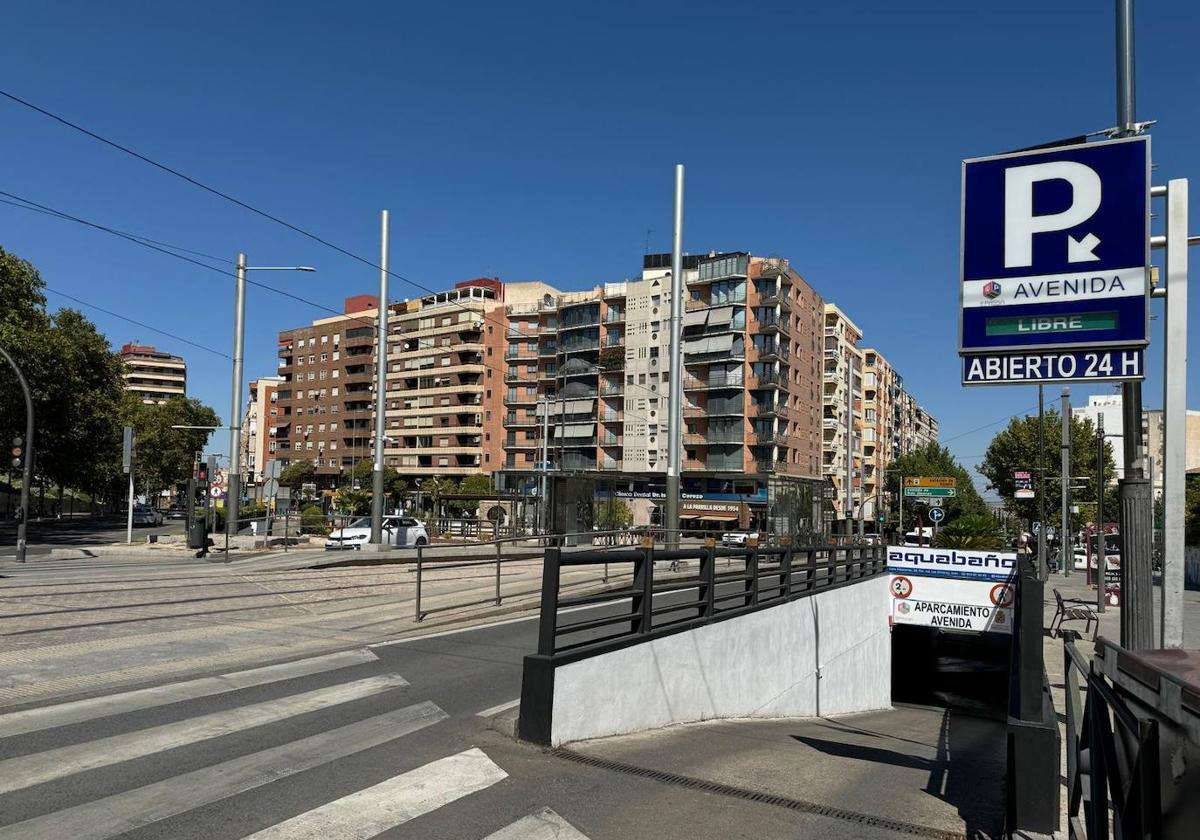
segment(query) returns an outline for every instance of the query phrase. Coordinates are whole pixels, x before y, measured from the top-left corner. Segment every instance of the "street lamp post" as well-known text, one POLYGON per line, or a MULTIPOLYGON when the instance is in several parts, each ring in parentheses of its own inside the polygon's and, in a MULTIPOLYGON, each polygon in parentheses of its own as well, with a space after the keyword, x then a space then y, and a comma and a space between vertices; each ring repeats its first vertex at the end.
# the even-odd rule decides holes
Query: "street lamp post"
POLYGON ((234 319, 234 346, 232 379, 230 457, 231 465, 229 478, 226 534, 237 534, 237 521, 239 513, 241 488, 241 465, 240 460, 241 438, 241 393, 243 385, 243 361, 246 273, 251 270, 260 271, 293 271, 314 272, 314 268, 307 266, 247 266, 245 253, 239 253, 237 259, 237 270, 234 319))
MULTIPOLYGON (((27 526, 29 503, 29 490, 32 479, 33 442, 34 430, 34 411, 30 391, 23 373, 7 351, 0 347, 0 353, 12 368, 21 387, 26 408, 26 432, 23 442, 24 449, 22 465, 22 487, 20 497, 19 517, 17 527, 16 563, 25 563, 27 546, 27 526)), ((18 457, 14 452, 14 457, 18 457)))

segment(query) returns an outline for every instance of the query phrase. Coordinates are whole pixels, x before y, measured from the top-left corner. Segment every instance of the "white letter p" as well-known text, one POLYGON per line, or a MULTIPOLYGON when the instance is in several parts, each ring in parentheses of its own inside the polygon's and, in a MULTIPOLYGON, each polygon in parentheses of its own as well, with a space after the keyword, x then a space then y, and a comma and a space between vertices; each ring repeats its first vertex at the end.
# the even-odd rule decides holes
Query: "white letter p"
MULTIPOLYGON (((1101 202, 1101 181, 1099 175, 1088 166, 1072 161, 1059 161, 1010 168, 1005 171, 1004 262, 1006 268, 1032 266, 1032 242, 1034 234, 1068 229, 1085 221, 1095 213, 1101 202), (1033 187, 1036 182, 1055 179, 1066 180, 1072 187, 1072 203, 1064 210, 1058 213, 1034 216, 1033 211, 1033 187)), ((1099 242, 1093 237, 1092 247, 1099 242)))

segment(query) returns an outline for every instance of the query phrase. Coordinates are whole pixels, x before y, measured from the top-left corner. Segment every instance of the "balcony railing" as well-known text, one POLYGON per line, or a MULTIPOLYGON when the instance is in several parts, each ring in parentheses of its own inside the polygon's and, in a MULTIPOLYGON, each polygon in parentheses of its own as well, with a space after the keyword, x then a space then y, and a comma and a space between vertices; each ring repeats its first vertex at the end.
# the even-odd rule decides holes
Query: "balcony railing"
POLYGON ((756 388, 777 387, 781 385, 783 380, 780 374, 776 372, 768 372, 756 375, 752 375, 750 382, 750 388, 756 388))
POLYGON ((771 472, 786 469, 786 462, 780 460, 770 459, 761 459, 756 461, 756 467, 759 472, 771 472))
POLYGON ((759 432, 754 435, 755 442, 759 445, 775 445, 786 446, 789 440, 788 436, 782 432, 759 432))
POLYGON ((766 416, 786 417, 790 415, 786 406, 782 404, 774 402, 760 403, 756 408, 756 414, 761 417, 766 416))
POLYGON ((624 390, 622 385, 606 383, 601 386, 600 391, 601 396, 619 396, 623 394, 624 390))
POLYGON ((598 417, 599 420, 605 422, 620 422, 623 417, 623 412, 619 411, 606 411, 601 413, 598 417))
POLYGON ((591 351, 599 349, 600 343, 598 339, 590 339, 581 341, 563 341, 559 342, 559 352, 566 353, 591 351))
POLYGON ((703 377, 692 375, 685 375, 684 384, 685 389, 728 388, 742 388, 745 384, 745 378, 741 374, 731 375, 718 373, 703 377))
POLYGON ((599 470, 616 471, 621 470, 623 462, 620 460, 599 461, 599 470))

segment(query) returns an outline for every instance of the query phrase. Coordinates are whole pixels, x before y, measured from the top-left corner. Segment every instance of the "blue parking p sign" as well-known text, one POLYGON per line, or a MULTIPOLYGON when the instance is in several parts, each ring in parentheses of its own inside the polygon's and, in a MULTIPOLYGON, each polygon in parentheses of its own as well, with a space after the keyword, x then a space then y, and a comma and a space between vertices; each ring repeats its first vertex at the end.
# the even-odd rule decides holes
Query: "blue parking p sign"
POLYGON ((1150 154, 1149 137, 1137 137, 968 160, 963 162, 960 339, 964 384, 1001 384, 1134 379, 1143 377, 1143 349, 1148 342, 1150 154))

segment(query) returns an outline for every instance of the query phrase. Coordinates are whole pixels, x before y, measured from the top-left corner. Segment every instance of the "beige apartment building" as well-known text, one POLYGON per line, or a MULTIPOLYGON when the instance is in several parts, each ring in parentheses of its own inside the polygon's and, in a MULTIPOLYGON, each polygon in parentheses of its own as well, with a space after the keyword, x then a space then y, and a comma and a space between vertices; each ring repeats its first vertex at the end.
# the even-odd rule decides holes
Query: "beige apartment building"
POLYGON ((823 315, 824 332, 823 355, 823 474, 832 486, 834 518, 840 520, 859 516, 864 497, 863 416, 863 350, 859 345, 863 338, 863 331, 835 304, 825 303, 823 315))
MULTIPOLYGON (((685 257, 683 342, 684 412, 681 515, 686 526, 703 531, 731 527, 767 527, 769 518, 785 519, 792 529, 817 529, 821 519, 819 359, 823 301, 785 261, 736 252, 685 257)), ((661 514, 670 430, 670 255, 658 254, 645 257, 641 277, 581 292, 545 294, 541 299, 507 306, 508 332, 504 488, 527 493, 536 488, 543 442, 553 474, 599 478, 597 498, 613 496, 631 501, 637 523, 657 522, 661 514), (546 413, 547 436, 540 430, 546 413)))
POLYGON ((122 346, 120 356, 125 368, 123 376, 125 389, 139 397, 143 403, 149 404, 166 402, 171 396, 186 396, 186 362, 182 357, 160 351, 153 346, 129 343, 122 346))
POLYGON ((243 418, 241 442, 241 464, 249 488, 262 485, 267 461, 277 456, 277 442, 271 430, 278 415, 277 390, 283 379, 278 376, 264 376, 249 382, 249 396, 243 418))

